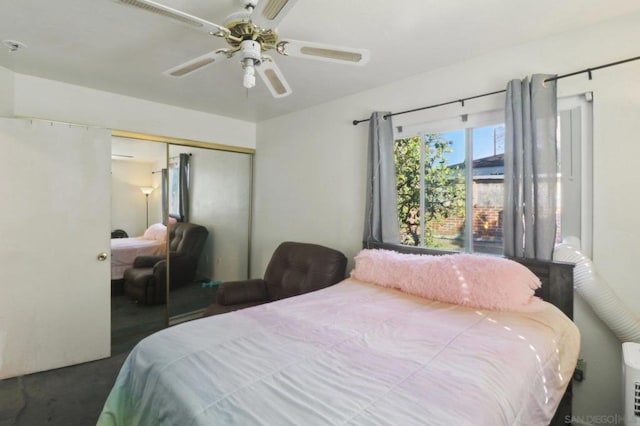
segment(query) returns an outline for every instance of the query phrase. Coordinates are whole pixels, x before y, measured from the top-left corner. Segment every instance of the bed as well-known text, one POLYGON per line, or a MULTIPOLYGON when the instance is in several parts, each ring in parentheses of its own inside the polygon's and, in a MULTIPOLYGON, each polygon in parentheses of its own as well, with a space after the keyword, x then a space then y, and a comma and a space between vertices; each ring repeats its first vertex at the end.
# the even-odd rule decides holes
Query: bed
POLYGON ((136 257, 141 256, 160 256, 166 254, 166 227, 160 223, 150 225, 143 235, 144 236, 129 238, 111 238, 111 280, 119 280, 123 279, 125 269, 131 268, 136 257))
MULTIPOLYGON (((175 326, 145 338, 132 351, 121 369, 99 419, 99 425, 219 425, 303 425, 547 425, 555 414, 559 425, 570 413, 570 382, 579 351, 579 332, 565 312, 548 302, 536 301, 536 311, 524 312, 488 309, 427 299, 400 288, 362 280, 357 265, 350 277, 333 286, 307 294, 222 315, 209 317, 175 326)), ((565 285, 561 304, 566 304, 571 266, 531 261, 526 265, 542 276, 543 288, 565 285)))

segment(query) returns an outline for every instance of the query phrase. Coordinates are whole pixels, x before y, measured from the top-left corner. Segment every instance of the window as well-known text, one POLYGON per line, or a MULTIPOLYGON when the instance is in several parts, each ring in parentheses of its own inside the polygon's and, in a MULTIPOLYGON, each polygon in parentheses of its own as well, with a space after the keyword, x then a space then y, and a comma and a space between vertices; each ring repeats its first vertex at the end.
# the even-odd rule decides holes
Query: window
MULTIPOLYGON (((503 250, 502 219, 504 200, 504 146, 505 130, 503 112, 499 111, 480 115, 466 121, 454 120, 396 129, 394 146, 398 195, 398 214, 402 244, 444 250, 501 254, 503 250)), ((568 235, 580 236, 584 234, 583 213, 581 198, 587 188, 580 185, 584 172, 579 165, 584 162, 580 147, 583 146, 586 103, 579 105, 574 101, 560 103, 558 138, 559 148, 559 167, 565 172, 558 175, 558 240, 568 235)))
POLYGON ((433 132, 427 128, 410 137, 396 139, 395 144, 399 220, 401 225, 401 240, 403 244, 448 250, 502 253, 502 232, 501 213, 503 206, 504 125, 498 122, 489 125, 464 127, 458 122, 459 128, 433 132))
POLYGON ((558 204, 561 208, 558 217, 558 241, 570 236, 579 238, 581 242, 581 251, 589 257, 592 253, 593 193, 593 158, 592 127, 593 120, 592 113, 592 92, 586 94, 558 99, 558 125, 560 186, 558 190, 560 198, 558 204))
POLYGON ((171 158, 168 167, 168 207, 170 216, 175 217, 181 217, 180 202, 180 175, 179 156, 174 158, 171 158))

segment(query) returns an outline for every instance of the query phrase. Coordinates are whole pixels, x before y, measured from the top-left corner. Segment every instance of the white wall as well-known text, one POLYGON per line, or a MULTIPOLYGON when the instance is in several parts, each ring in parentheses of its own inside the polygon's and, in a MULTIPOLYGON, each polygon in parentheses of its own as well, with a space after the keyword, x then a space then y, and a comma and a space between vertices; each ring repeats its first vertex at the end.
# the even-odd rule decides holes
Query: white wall
POLYGON ((249 148, 255 148, 255 124, 230 118, 167 105, 36 77, 15 73, 15 97, 14 114, 18 116, 53 120, 105 127, 112 129, 132 131, 249 148))
MULTIPOLYGON (((352 258, 361 247, 364 200, 367 123, 352 126, 351 120, 366 118, 373 110, 398 111, 504 89, 508 80, 534 73, 566 73, 638 55, 637 47, 640 43, 640 13, 578 31, 500 51, 333 102, 259 123, 255 171, 254 232, 251 269, 254 277, 262 275, 273 250, 283 240, 309 241, 337 248, 352 258)), ((594 198, 593 261, 598 271, 625 300, 640 300, 637 274, 633 268, 640 231, 632 225, 640 207, 640 198, 636 196, 640 178, 632 162, 639 158, 640 110, 640 64, 636 62, 595 72, 593 82, 584 75, 559 81, 559 96, 594 91, 594 198)), ((574 386, 574 415, 581 416, 619 414, 621 406, 620 344, 585 304, 577 298, 575 320, 582 332, 582 355, 588 363, 585 381, 574 386)), ((464 108, 458 105, 394 117, 394 125, 404 125, 503 107, 504 97, 500 95, 467 102, 464 108)))
POLYGON ((14 74, 10 71, 5 68, 0 67, 0 116, 8 117, 13 116, 14 90, 14 74))

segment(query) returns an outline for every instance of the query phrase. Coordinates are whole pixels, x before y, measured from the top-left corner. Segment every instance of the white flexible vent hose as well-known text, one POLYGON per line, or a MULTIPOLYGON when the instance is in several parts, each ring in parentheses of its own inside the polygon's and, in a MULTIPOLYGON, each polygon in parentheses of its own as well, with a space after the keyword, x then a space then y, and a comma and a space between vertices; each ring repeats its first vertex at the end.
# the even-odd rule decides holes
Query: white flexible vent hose
POLYGON ((574 274, 574 288, 586 301, 617 337, 622 342, 640 342, 640 318, 634 313, 629 310, 612 290, 608 284, 595 272, 591 260, 580 252, 580 240, 574 237, 570 237, 555 247, 553 256, 554 260, 575 263, 574 274))

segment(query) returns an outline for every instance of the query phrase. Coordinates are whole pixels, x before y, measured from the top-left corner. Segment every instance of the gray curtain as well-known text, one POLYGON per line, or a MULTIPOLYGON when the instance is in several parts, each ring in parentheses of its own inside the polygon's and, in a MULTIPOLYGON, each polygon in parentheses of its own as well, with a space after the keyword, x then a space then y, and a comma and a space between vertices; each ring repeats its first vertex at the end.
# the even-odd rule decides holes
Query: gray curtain
POLYGON ((179 212, 182 222, 189 222, 189 176, 190 158, 190 154, 181 153, 179 159, 179 212))
POLYGON ((397 193, 393 144, 393 132, 391 116, 385 119, 384 116, 391 113, 385 112, 374 112, 370 118, 367 169, 365 220, 363 239, 364 243, 375 242, 400 243, 400 230, 397 209, 397 193))
POLYGON ((161 177, 162 199, 162 222, 166 227, 168 224, 168 218, 167 214, 168 210, 168 169, 164 168, 161 171, 161 177))
POLYGON ((544 83, 551 75, 537 74, 523 80, 513 80, 508 83, 506 95, 505 171, 505 207, 503 215, 504 251, 505 255, 510 256, 550 260, 555 243, 556 225, 557 149, 556 133, 557 123, 557 93, 555 81, 544 83))

